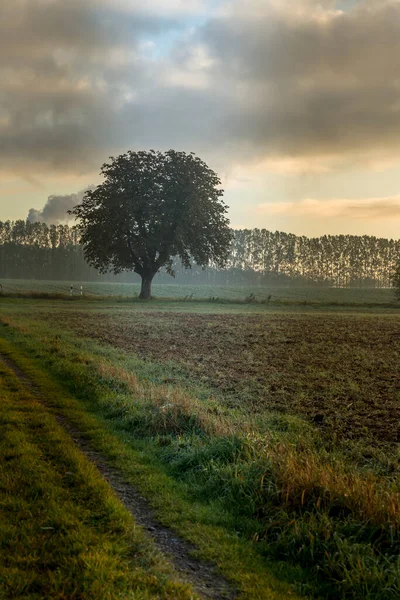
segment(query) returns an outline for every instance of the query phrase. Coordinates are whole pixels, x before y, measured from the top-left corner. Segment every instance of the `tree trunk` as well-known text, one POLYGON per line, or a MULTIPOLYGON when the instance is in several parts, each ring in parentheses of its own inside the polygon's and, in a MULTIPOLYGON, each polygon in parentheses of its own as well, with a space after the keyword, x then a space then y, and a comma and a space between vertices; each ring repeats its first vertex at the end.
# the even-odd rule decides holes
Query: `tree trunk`
POLYGON ((151 298, 151 287, 152 281, 154 277, 154 274, 145 274, 147 275, 142 275, 141 290, 139 297, 139 299, 146 300, 150 300, 151 298))

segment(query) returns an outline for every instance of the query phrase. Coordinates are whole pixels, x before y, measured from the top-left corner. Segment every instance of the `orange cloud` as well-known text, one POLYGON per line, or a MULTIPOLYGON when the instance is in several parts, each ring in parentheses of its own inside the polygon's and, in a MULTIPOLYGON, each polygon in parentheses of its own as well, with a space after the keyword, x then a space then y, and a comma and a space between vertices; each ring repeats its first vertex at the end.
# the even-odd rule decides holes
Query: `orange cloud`
POLYGON ((265 203, 259 204, 256 210, 257 214, 262 215, 288 216, 308 218, 341 218, 345 219, 364 220, 383 219, 400 218, 400 195, 389 197, 353 199, 331 199, 321 200, 309 198, 296 202, 265 203))

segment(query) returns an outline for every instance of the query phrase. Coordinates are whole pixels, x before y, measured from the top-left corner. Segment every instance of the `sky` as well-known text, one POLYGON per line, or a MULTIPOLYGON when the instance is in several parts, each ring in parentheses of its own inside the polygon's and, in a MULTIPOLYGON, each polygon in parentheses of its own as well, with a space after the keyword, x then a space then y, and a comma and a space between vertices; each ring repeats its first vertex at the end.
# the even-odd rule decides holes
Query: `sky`
POLYGON ((100 167, 108 158, 130 150, 173 149, 194 152, 221 176, 232 227, 288 231, 299 235, 350 234, 400 238, 400 0, 146 0, 16 0, 0 3, 0 220, 29 218, 59 222, 69 207, 82 197, 82 189, 101 183, 100 167))

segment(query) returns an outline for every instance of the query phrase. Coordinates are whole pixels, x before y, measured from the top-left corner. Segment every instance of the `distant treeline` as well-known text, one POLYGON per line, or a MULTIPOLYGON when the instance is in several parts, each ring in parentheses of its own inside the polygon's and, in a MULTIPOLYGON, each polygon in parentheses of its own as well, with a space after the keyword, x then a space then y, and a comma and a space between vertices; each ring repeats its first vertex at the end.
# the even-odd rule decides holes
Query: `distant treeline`
MULTIPOLYGON (((357 286, 376 287, 389 287, 395 266, 400 258, 400 241, 368 236, 341 235, 312 238, 262 229, 234 230, 234 237, 227 269, 221 270, 211 267, 203 270, 195 264, 191 270, 184 270, 178 260, 175 266, 176 278, 180 282, 240 285, 247 284, 282 284, 305 283, 341 287, 357 286)), ((129 273, 101 275, 86 263, 83 250, 74 228, 67 225, 50 225, 20 220, 13 222, 0 222, 0 278, 10 278, 87 281, 108 281, 131 282, 140 280, 135 274, 129 273)), ((158 282, 172 282, 168 274, 161 272, 157 277, 158 282)))

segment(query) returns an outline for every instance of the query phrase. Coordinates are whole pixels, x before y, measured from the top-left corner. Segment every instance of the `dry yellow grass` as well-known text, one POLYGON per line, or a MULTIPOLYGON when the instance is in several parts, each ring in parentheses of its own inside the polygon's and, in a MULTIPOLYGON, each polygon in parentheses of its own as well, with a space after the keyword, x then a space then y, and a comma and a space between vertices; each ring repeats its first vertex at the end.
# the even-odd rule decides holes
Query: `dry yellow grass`
MULTIPOLYGON (((288 505, 313 505, 322 510, 329 508, 334 503, 338 503, 343 510, 351 512, 354 517, 375 525, 400 531, 400 494, 395 484, 370 473, 363 475, 338 460, 322 458, 316 451, 302 443, 295 444, 282 441, 278 443, 275 436, 265 433, 256 433, 256 422, 249 417, 247 421, 221 413, 216 402, 208 404, 200 401, 182 389, 171 386, 154 384, 148 381, 140 381, 135 374, 104 360, 95 363, 99 378, 122 382, 127 385, 131 398, 124 401, 128 412, 134 402, 147 406, 151 410, 152 426, 154 434, 179 433, 189 421, 193 427, 207 436, 230 437, 235 436, 242 439, 253 459, 264 459, 272 464, 281 492, 281 500, 288 505)), ((260 481, 261 488, 264 481, 260 481)))

